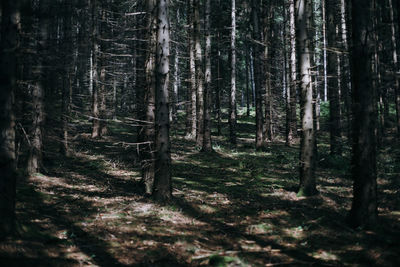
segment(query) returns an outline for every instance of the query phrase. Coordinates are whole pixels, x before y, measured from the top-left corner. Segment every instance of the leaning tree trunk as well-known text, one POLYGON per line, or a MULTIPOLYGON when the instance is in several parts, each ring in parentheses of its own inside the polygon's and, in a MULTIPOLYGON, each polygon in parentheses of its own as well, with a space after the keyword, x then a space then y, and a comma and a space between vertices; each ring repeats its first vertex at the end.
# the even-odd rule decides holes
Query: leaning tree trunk
POLYGON ((169 68, 169 21, 168 8, 169 0, 158 0, 157 3, 157 34, 156 57, 156 91, 156 118, 155 122, 156 136, 155 140, 156 156, 155 164, 154 195, 155 199, 164 202, 172 198, 171 171, 171 157, 170 153, 169 118, 168 88, 169 68))
POLYGON ((373 36, 367 33, 373 32, 373 0, 352 0, 352 40, 353 42, 351 59, 352 65, 352 75, 353 125, 353 133, 352 176, 354 181, 353 188, 353 200, 351 209, 348 218, 348 223, 354 227, 367 227, 376 224, 377 220, 377 184, 376 180, 377 176, 376 161, 376 137, 375 133, 376 121, 375 93, 372 82, 371 71, 371 57, 373 50, 373 36))
POLYGON ((236 5, 235 0, 232 0, 231 3, 232 4, 231 11, 231 84, 229 102, 229 114, 230 112, 229 121, 229 130, 230 136, 229 140, 232 145, 236 145, 236 116, 237 112, 236 107, 236 5))
POLYGON ((0 180, 0 240, 13 232, 15 220, 15 204, 16 184, 15 161, 16 157, 15 152, 15 127, 13 106, 14 102, 14 93, 16 85, 16 50, 18 46, 18 26, 20 17, 18 11, 18 1, 14 0, 2 1, 1 35, 0 52, 0 167, 1 171, 0 180))
POLYGON ((298 194, 300 196, 310 196, 317 193, 315 178, 315 158, 314 151, 315 133, 313 117, 313 102, 312 81, 310 73, 311 69, 311 42, 312 38, 309 34, 310 20, 310 9, 309 0, 298 0, 298 9, 296 12, 296 25, 297 29, 296 34, 296 38, 298 50, 298 61, 300 73, 301 107, 301 116, 302 126, 300 150, 300 186, 298 194))
POLYGON ((205 28, 206 34, 206 40, 205 57, 206 63, 205 76, 204 99, 204 120, 203 127, 204 133, 203 138, 202 151, 207 152, 212 152, 211 133, 211 117, 210 113, 211 103, 211 43, 210 20, 210 0, 206 0, 205 28))

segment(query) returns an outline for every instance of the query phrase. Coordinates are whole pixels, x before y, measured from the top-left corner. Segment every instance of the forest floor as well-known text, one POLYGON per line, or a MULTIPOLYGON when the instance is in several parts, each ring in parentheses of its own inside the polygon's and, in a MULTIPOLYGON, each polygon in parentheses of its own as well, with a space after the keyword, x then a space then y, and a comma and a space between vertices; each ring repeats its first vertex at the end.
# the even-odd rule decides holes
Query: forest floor
MULTIPOLYGON (((73 155, 66 159, 55 154, 47 154, 45 160, 47 174, 38 174, 18 182, 17 193, 18 235, 0 243, 0 266, 255 266, 400 266, 400 145, 392 140, 387 140, 387 147, 379 154, 379 227, 373 230, 349 229, 344 221, 351 204, 352 192, 352 183, 349 177, 349 148, 345 149, 343 157, 329 157, 328 137, 322 135, 319 139, 319 153, 317 177, 319 195, 308 198, 300 198, 295 195, 298 182, 298 147, 291 148, 278 141, 270 144, 264 152, 254 152, 254 124, 243 118, 238 125, 238 148, 231 148, 223 137, 214 137, 214 152, 205 154, 195 150, 193 142, 185 139, 180 128, 172 130, 172 150, 173 200, 168 206, 161 206, 145 196, 139 184, 140 176, 136 157, 135 130, 128 121, 112 122, 109 127, 109 136, 99 140, 91 140, 86 134, 75 136, 73 155)), ((88 132, 90 126, 87 122, 80 130, 88 132)))

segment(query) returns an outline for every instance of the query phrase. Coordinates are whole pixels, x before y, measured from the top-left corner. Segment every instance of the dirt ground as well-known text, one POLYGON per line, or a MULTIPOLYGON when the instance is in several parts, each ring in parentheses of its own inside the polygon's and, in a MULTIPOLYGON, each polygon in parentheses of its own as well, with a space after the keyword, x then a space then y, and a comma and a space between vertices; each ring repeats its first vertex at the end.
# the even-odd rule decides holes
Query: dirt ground
POLYGON ((290 148, 279 142, 273 143, 263 152, 255 152, 253 147, 252 126, 244 121, 239 124, 239 146, 231 149, 224 138, 214 138, 215 152, 207 154, 196 151, 193 142, 185 139, 178 129, 173 133, 172 144, 173 170, 173 201, 164 207, 144 196, 141 186, 132 129, 116 122, 110 128, 110 135, 100 140, 92 140, 83 134, 74 139, 74 154, 66 159, 50 153, 45 155, 46 173, 18 180, 18 197, 17 205, 18 235, 0 243, 0 266, 282 266, 400 266, 400 147, 391 145, 379 154, 379 226, 374 230, 352 229, 347 227, 344 221, 351 204, 352 184, 349 174, 349 150, 341 157, 331 157, 328 153, 329 148, 320 137, 317 178, 319 195, 308 198, 298 198, 295 193, 298 182, 298 148, 290 148))

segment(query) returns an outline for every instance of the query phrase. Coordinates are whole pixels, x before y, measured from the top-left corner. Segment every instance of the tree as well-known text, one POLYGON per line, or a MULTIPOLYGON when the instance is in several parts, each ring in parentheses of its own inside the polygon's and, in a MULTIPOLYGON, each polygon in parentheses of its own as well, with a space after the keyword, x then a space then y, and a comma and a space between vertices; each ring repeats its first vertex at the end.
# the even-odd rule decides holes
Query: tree
POLYGON ((331 154, 340 155, 342 146, 341 141, 341 126, 340 119, 341 121, 340 106, 340 98, 339 77, 337 74, 337 70, 340 65, 338 61, 337 50, 337 46, 338 33, 337 35, 338 24, 336 19, 338 15, 337 2, 333 0, 326 0, 327 22, 328 29, 327 30, 327 39, 329 48, 328 51, 327 78, 328 80, 329 110, 330 118, 329 117, 330 129, 330 150, 331 154))
POLYGON ((165 202, 172 198, 171 172, 170 169, 171 165, 170 144, 169 127, 170 129, 169 118, 169 104, 168 89, 169 67, 169 56, 170 52, 169 45, 169 19, 168 10, 169 0, 157 0, 157 37, 155 71, 156 81, 156 88, 155 92, 156 100, 156 113, 155 122, 156 136, 155 143, 156 153, 155 164, 154 195, 155 199, 165 202))
POLYGON ((197 147, 202 147, 204 135, 204 82, 203 63, 203 59, 201 41, 201 36, 200 13, 199 15, 200 9, 200 0, 193 0, 194 17, 193 24, 194 29, 195 51, 195 60, 196 82, 196 89, 197 94, 196 99, 197 108, 196 114, 197 112, 197 122, 196 143, 197 147))
POLYGON ((296 92, 297 84, 297 79, 296 46, 296 36, 295 13, 295 0, 290 0, 289 8, 290 32, 290 63, 289 96, 290 94, 289 101, 289 112, 288 125, 289 123, 287 138, 287 144, 292 146, 295 137, 297 137, 297 114, 296 110, 297 96, 296 92))
POLYGON ((30 144, 30 150, 28 158, 27 170, 28 174, 39 173, 43 166, 43 129, 45 121, 45 87, 47 79, 44 67, 46 66, 49 57, 48 52, 49 48, 48 45, 49 29, 51 20, 50 19, 49 4, 48 0, 41 1, 37 11, 39 22, 39 30, 37 34, 36 56, 35 58, 36 64, 32 72, 34 77, 35 83, 32 90, 32 115, 31 113, 32 123, 30 137, 31 137, 30 144))
POLYGON ((187 0, 187 21, 189 26, 188 37, 189 56, 188 67, 189 71, 188 84, 188 91, 187 96, 188 94, 187 107, 188 105, 187 112, 186 137, 189 139, 195 139, 197 130, 197 112, 196 105, 197 107, 196 92, 196 76, 195 57, 194 22, 193 4, 193 0, 187 0))
POLYGON ((347 220, 350 225, 354 227, 367 227, 376 224, 377 220, 377 184, 376 180, 377 176, 376 161, 376 137, 375 133, 376 121, 376 113, 375 92, 372 84, 371 69, 371 57, 373 50, 373 36, 368 33, 373 33, 373 20, 374 0, 352 0, 352 39, 353 45, 351 50, 352 76, 353 126, 352 168, 353 188, 353 196, 352 206, 349 214, 347 220))
POLYGON ((311 73, 311 41, 312 39, 308 32, 310 27, 310 0, 298 0, 298 9, 296 12, 296 40, 298 60, 298 64, 300 72, 300 78, 299 88, 301 92, 301 120, 302 126, 300 150, 300 186, 298 194, 300 196, 308 196, 315 195, 317 192, 315 178, 315 157, 314 153, 315 139, 315 133, 313 117, 313 97, 311 73))
MULTIPOLYGON (((392 52, 393 62, 392 64, 393 68, 393 72, 395 73, 399 71, 399 67, 397 55, 397 41, 396 41, 398 38, 396 34, 396 30, 394 18, 393 5, 392 0, 388 0, 389 2, 390 17, 391 23, 391 32, 392 52)), ((395 100, 396 114, 396 119, 397 135, 400 136, 400 87, 399 76, 398 78, 395 74, 394 81, 395 100)))
POLYGON ((229 123, 230 143, 236 146, 236 116, 237 112, 236 105, 236 45, 236 5, 235 0, 232 0, 231 15, 231 84, 229 102, 229 112, 230 114, 229 119, 229 123))
POLYGON ((254 65, 253 63, 254 75, 255 92, 256 120, 256 150, 261 150, 263 147, 263 123, 262 100, 261 76, 262 74, 262 60, 263 54, 260 47, 261 40, 260 23, 258 13, 258 6, 256 0, 251 0, 251 12, 252 34, 252 46, 254 65))
POLYGON ((15 122, 13 106, 14 104, 14 93, 16 85, 16 65, 18 42, 19 15, 18 8, 19 1, 13 0, 2 1, 1 33, 0 50, 0 173, 0 240, 13 232, 15 220, 15 204, 16 184, 15 161, 16 156, 15 151, 15 122))
POLYGON ((142 76, 143 81, 139 84, 143 84, 144 92, 141 98, 143 97, 143 106, 140 106, 140 118, 142 121, 142 126, 138 135, 138 142, 141 147, 140 152, 142 175, 142 181, 145 186, 145 193, 149 195, 153 194, 155 170, 155 157, 154 153, 155 145, 154 143, 155 139, 155 101, 156 79, 155 75, 156 65, 157 30, 157 8, 155 0, 146 0, 146 16, 144 28, 148 30, 142 34, 147 35, 147 52, 144 69, 145 71, 142 76))
POLYGON ((100 121, 99 116, 100 118, 99 105, 99 89, 98 64, 99 47, 98 40, 98 31, 97 4, 97 0, 90 1, 91 7, 91 23, 92 23, 91 27, 92 32, 91 37, 91 51, 92 65, 91 69, 92 85, 92 115, 93 119, 92 132, 92 138, 96 138, 101 135, 100 128, 100 121))
POLYGON ((205 71, 204 104, 204 117, 203 128, 204 132, 203 137, 202 151, 207 152, 212 152, 211 133, 211 118, 210 114, 211 98, 211 41, 210 18, 210 0, 206 0, 205 28, 206 38, 205 56, 206 66, 205 71))

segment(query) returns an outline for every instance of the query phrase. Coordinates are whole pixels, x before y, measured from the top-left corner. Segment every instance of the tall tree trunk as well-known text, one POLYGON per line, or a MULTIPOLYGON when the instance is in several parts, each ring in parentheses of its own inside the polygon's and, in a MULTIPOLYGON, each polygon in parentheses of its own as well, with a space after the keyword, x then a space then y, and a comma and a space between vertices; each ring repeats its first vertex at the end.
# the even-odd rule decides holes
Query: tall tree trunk
POLYGON ((330 102, 329 109, 330 119, 329 117, 330 125, 330 153, 334 155, 340 155, 342 151, 341 146, 341 125, 340 121, 341 117, 340 112, 340 96, 339 79, 337 72, 339 65, 337 53, 337 31, 336 31, 338 24, 335 18, 337 17, 339 13, 337 7, 337 1, 333 0, 326 0, 327 22, 328 27, 327 31, 329 51, 328 52, 328 59, 327 70, 329 102, 330 102))
POLYGON ((92 65, 91 69, 92 81, 92 115, 93 119, 92 132, 91 137, 96 138, 100 136, 100 123, 99 116, 100 118, 99 105, 99 88, 98 65, 99 46, 98 41, 98 27, 97 4, 97 0, 91 0, 92 24, 92 32, 91 41, 92 65))
POLYGON ((236 145, 236 117, 237 113, 236 104, 236 0, 232 0, 231 3, 231 84, 229 102, 229 114, 230 112, 229 121, 229 130, 230 136, 229 140, 232 145, 236 145))
POLYGON ((371 73, 371 58, 373 46, 373 38, 369 33, 373 32, 372 22, 373 16, 373 4, 374 0, 352 0, 352 39, 353 43, 352 50, 352 76, 353 116, 354 114, 353 125, 352 176, 354 181, 353 188, 353 200, 351 209, 348 218, 348 222, 352 227, 367 226, 371 226, 377 223, 377 185, 376 180, 377 176, 376 163, 376 137, 375 132, 376 120, 375 93, 373 89, 371 73))
MULTIPOLYGON (((154 154, 155 146, 154 142, 155 138, 155 101, 156 79, 155 75, 156 61, 157 27, 157 11, 156 0, 146 0, 146 9, 147 17, 146 21, 147 37, 148 42, 147 45, 148 46, 145 64, 145 91, 143 96, 144 102, 142 119, 144 118, 143 126, 138 137, 141 143, 141 147, 140 151, 141 155, 142 182, 145 186, 145 193, 149 195, 153 194, 155 174, 155 156, 154 154)), ((166 115, 168 118, 168 113, 166 115)))
POLYGON ((290 99, 289 97, 290 102, 289 106, 290 110, 289 121, 288 144, 289 145, 293 144, 294 140, 297 136, 297 114, 296 110, 297 96, 296 92, 297 84, 297 65, 296 58, 297 60, 296 53, 296 33, 295 10, 295 0, 290 0, 289 8, 290 30, 290 78, 289 85, 290 99))
POLYGON ((322 23, 323 51, 323 70, 324 76, 323 74, 324 80, 324 94, 323 98, 326 103, 328 100, 328 84, 327 65, 328 61, 327 56, 327 37, 326 20, 327 22, 326 15, 326 1, 328 0, 321 0, 322 14, 322 23))
MULTIPOLYGON (((396 29, 394 19, 393 5, 392 0, 388 0, 389 2, 390 17, 391 23, 391 38, 392 46, 393 68, 393 72, 397 73, 399 70, 399 66, 397 56, 397 41, 398 35, 396 35, 396 29)), ((400 83, 398 75, 395 75, 394 82, 395 99, 396 115, 396 120, 397 134, 400 138, 400 83)))
MULTIPOLYGON (((99 52, 99 64, 100 66, 99 85, 98 89, 99 93, 99 99, 100 103, 99 104, 100 126, 99 133, 101 137, 107 134, 107 126, 106 121, 107 117, 106 94, 107 96, 106 89, 106 62, 107 62, 105 54, 106 49, 105 48, 105 42, 103 41, 100 47, 99 52)), ((100 40, 103 40, 105 37, 105 31, 107 19, 106 16, 106 10, 104 4, 106 3, 102 2, 101 11, 101 15, 100 40)))
POLYGON ((202 148, 202 151, 207 152, 212 152, 211 133, 211 116, 210 112, 211 102, 211 45, 210 12, 211 12, 210 5, 210 0, 206 0, 205 25, 206 42, 205 53, 206 66, 205 71, 205 76, 204 99, 204 124, 203 126, 204 132, 202 148))
POLYGON ((188 103, 189 107, 187 110, 187 123, 186 138, 191 139, 195 139, 197 130, 197 111, 196 106, 197 108, 196 89, 196 79, 195 56, 195 48, 194 25, 193 0, 187 0, 187 16, 188 24, 190 28, 188 34, 189 59, 188 66, 189 70, 188 103))
POLYGON ((283 19, 282 28, 283 52, 283 84, 285 96, 285 117, 286 121, 285 130, 285 144, 288 146, 290 143, 290 139, 293 139, 290 126, 291 119, 290 92, 290 77, 288 73, 288 59, 287 54, 288 56, 286 45, 287 47, 287 30, 286 25, 288 20, 286 4, 284 1, 282 4, 282 15, 283 19))
POLYGON ((72 38, 72 23, 71 19, 72 11, 71 7, 68 3, 64 11, 64 16, 63 20, 64 26, 64 54, 64 60, 63 65, 65 73, 63 77, 62 94, 62 104, 61 119, 62 123, 61 146, 61 153, 65 156, 69 156, 69 150, 68 129, 70 113, 70 106, 72 90, 71 75, 72 75, 71 64, 72 51, 70 41, 72 38))
POLYGON ((272 33, 273 11, 273 4, 269 2, 269 4, 264 10, 263 19, 264 17, 263 34, 264 38, 263 42, 265 47, 264 48, 264 61, 263 61, 265 81, 265 117, 263 129, 263 139, 264 145, 273 140, 272 131, 272 100, 271 75, 271 51, 270 47, 272 43, 272 33))
POLYGON ((13 0, 2 1, 1 31, 0 54, 0 167, 1 171, 0 180, 0 240, 13 232, 15 224, 15 206, 16 184, 15 162, 16 158, 15 149, 15 122, 13 106, 14 104, 14 94, 16 86, 17 58, 16 54, 18 46, 18 31, 20 14, 18 10, 19 1, 13 0))
MULTIPOLYGON (((217 67, 217 71, 216 94, 216 104, 215 102, 216 107, 216 111, 217 131, 217 136, 221 136, 221 107, 221 81, 222 79, 220 73, 221 75, 221 54, 220 43, 221 41, 220 20, 217 20, 217 67)), ((222 7, 221 6, 221 0, 218 0, 218 8, 222 7)))
POLYGON ((261 36, 260 25, 259 19, 258 12, 259 7, 256 0, 251 0, 252 7, 252 11, 251 20, 253 27, 253 46, 252 44, 253 52, 253 58, 254 62, 253 66, 254 70, 255 95, 256 117, 256 150, 261 150, 263 147, 263 123, 262 100, 262 88, 261 84, 262 66, 262 60, 263 54, 259 44, 262 40, 261 36))
POLYGON ((48 31, 50 23, 49 12, 49 4, 48 0, 40 3, 38 12, 39 16, 39 29, 37 47, 37 64, 33 72, 35 75, 35 83, 32 92, 32 118, 31 141, 30 139, 31 144, 27 167, 27 171, 29 174, 38 173, 43 166, 42 152, 43 146, 43 128, 45 120, 44 98, 45 90, 44 86, 46 79, 44 69, 44 65, 46 64, 48 47, 48 31))
POLYGON ((246 75, 245 73, 246 81, 246 116, 249 117, 250 115, 250 100, 251 102, 250 93, 249 81, 250 83, 249 74, 249 50, 247 42, 247 40, 245 40, 245 67, 246 75))
POLYGON ((341 35, 342 47, 343 53, 341 54, 342 66, 342 94, 344 102, 344 109, 346 118, 347 130, 347 134, 349 141, 351 136, 351 77, 350 62, 348 54, 349 50, 348 39, 348 11, 347 9, 349 0, 341 0, 340 6, 341 20, 341 26, 340 24, 341 31, 341 35))
POLYGON ((203 142, 204 134, 204 83, 203 64, 203 60, 201 42, 201 35, 200 14, 199 16, 200 8, 200 0, 194 0, 194 6, 193 4, 194 12, 194 20, 195 52, 196 56, 195 58, 197 95, 196 99, 197 109, 197 122, 196 145, 197 147, 201 147, 203 142))
POLYGON ((297 29, 296 34, 299 70, 300 70, 301 111, 302 128, 300 150, 300 186, 298 194, 300 196, 310 196, 317 193, 315 177, 315 163, 314 146, 315 138, 313 103, 312 81, 310 73, 311 69, 311 42, 312 38, 309 34, 310 22, 310 9, 309 0, 298 0, 298 9, 296 12, 296 25, 297 29))
POLYGON ((164 202, 172 198, 171 171, 170 139, 169 132, 170 125, 168 116, 169 112, 168 93, 169 65, 169 17, 168 10, 169 0, 157 0, 157 11, 157 34, 156 57, 156 120, 155 119, 156 136, 155 143, 156 151, 154 189, 154 195, 155 199, 164 202))

